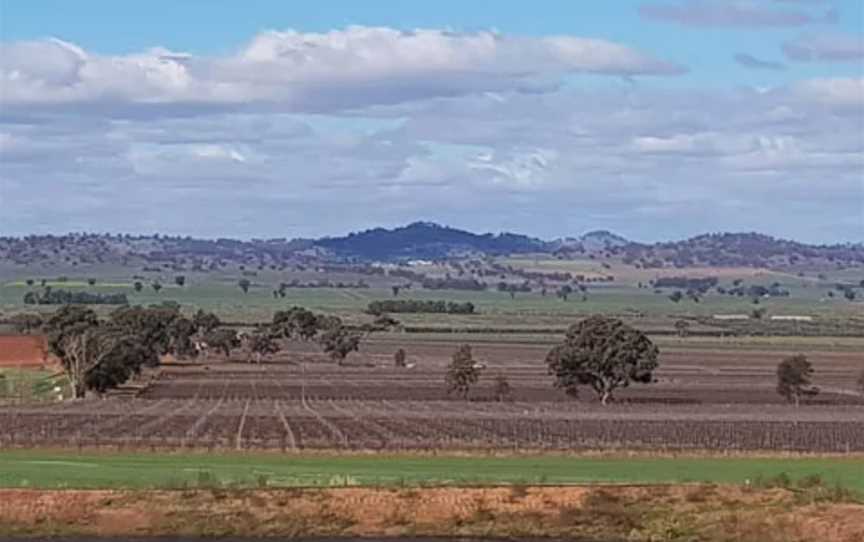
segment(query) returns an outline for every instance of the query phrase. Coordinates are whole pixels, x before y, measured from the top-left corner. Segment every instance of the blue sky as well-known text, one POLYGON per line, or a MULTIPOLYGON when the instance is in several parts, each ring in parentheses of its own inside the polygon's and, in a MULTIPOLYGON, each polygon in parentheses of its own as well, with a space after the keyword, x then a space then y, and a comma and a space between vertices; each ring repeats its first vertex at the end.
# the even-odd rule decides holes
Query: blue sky
POLYGON ((713 230, 757 230, 814 241, 864 239, 864 83, 864 3, 857 0, 617 0, 613 2, 536 1, 262 1, 151 0, 147 2, 0 0, 0 203, 7 212, 0 219, 0 234, 76 230, 164 231, 197 235, 279 236, 331 234, 366 226, 429 219, 482 230, 514 229, 550 238, 602 227, 647 240, 690 235, 713 230), (63 205, 35 198, 33 186, 67 196, 63 205), (207 203, 190 213, 183 203, 192 197, 207 203), (226 210, 235 210, 233 224, 217 219, 226 210), (348 210, 323 219, 335 207, 348 210))

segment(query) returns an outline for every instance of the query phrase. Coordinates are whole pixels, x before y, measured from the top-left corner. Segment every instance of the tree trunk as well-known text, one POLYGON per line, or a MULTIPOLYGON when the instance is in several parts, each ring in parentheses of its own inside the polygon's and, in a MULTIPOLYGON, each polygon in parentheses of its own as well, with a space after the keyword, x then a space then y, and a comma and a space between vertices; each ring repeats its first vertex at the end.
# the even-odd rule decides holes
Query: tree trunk
POLYGON ((74 399, 84 399, 86 395, 86 388, 83 381, 74 381, 73 386, 74 399))
POLYGON ((607 405, 608 401, 611 396, 611 392, 607 390, 602 391, 601 400, 601 404, 605 406, 607 405))

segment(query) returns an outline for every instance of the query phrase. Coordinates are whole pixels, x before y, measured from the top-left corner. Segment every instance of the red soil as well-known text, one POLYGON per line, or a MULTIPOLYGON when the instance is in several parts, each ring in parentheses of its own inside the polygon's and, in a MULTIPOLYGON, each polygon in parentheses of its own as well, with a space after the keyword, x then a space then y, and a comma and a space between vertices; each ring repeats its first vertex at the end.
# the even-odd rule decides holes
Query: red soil
POLYGON ((54 364, 53 358, 49 355, 45 338, 41 336, 13 335, 0 335, 0 367, 39 367, 54 364))

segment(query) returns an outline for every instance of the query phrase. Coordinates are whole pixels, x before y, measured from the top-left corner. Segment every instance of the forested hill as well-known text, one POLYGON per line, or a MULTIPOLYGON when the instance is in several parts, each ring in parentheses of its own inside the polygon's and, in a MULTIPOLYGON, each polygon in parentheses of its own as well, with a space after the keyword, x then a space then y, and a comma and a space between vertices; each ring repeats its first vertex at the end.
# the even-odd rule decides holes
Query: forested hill
POLYGON ((428 222, 416 222, 406 226, 390 230, 379 228, 351 234, 344 237, 319 239, 315 244, 336 253, 365 259, 382 260, 398 258, 440 259, 459 253, 509 254, 532 252, 547 252, 551 250, 551 244, 528 236, 509 233, 495 235, 487 233, 482 235, 428 222))
POLYGON ((701 235, 680 241, 649 244, 630 243, 612 250, 627 263, 632 263, 646 267, 679 267, 702 266, 729 267, 751 267, 803 269, 814 266, 845 267, 864 267, 864 244, 811 245, 777 238, 757 233, 717 233, 701 235))
POLYGON ((0 237, 0 263, 24 265, 92 265, 114 262, 132 266, 153 266, 182 268, 188 270, 214 270, 230 263, 259 266, 280 266, 284 264, 354 260, 367 262, 533 253, 546 253, 562 259, 592 258, 619 261, 641 268, 708 266, 732 267, 737 266, 805 270, 817 268, 864 267, 864 244, 811 245, 772 237, 756 233, 722 233, 701 235, 686 240, 648 244, 632 242, 608 231, 594 231, 581 236, 546 241, 515 233, 479 234, 427 222, 418 222, 394 229, 377 228, 340 237, 304 240, 276 239, 239 240, 225 239, 209 240, 184 237, 95 234, 44 235, 19 238, 0 237))

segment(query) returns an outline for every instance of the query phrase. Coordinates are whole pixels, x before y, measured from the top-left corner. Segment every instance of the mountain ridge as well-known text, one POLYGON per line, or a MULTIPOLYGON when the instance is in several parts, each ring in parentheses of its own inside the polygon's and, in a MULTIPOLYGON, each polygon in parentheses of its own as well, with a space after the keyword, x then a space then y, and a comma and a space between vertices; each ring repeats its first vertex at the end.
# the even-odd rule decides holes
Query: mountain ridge
POLYGON ((203 267, 214 260, 283 262, 292 260, 321 261, 335 260, 376 261, 434 260, 454 257, 495 256, 514 254, 543 253, 562 258, 596 257, 618 259, 638 267, 736 266, 797 267, 808 265, 864 266, 864 244, 846 243, 816 245, 778 238, 755 232, 725 232, 700 234, 683 240, 648 243, 635 242, 607 230, 591 230, 579 236, 547 240, 513 232, 477 233, 427 221, 418 221, 389 229, 380 227, 350 233, 344 236, 301 239, 280 238, 243 240, 221 238, 213 240, 197 239, 187 236, 142 236, 103 234, 36 235, 23 237, 0 237, 0 259, 24 264, 34 261, 78 261, 84 263, 135 258, 145 261, 169 261, 178 258, 200 261, 203 267))

